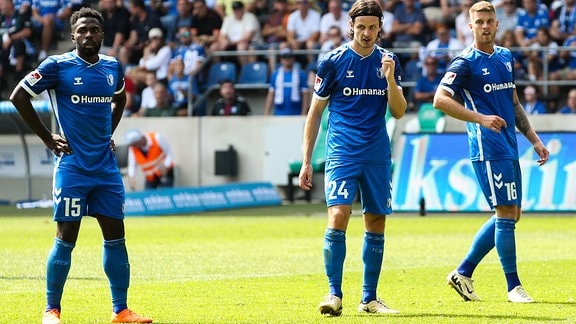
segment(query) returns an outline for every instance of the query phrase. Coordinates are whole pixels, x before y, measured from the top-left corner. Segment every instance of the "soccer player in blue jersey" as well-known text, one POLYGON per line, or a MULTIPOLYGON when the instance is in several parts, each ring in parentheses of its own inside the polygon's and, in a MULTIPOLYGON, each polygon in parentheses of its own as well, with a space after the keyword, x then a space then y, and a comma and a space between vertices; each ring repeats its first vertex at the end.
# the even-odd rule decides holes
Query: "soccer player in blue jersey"
POLYGON ((112 134, 121 120, 126 99, 122 68, 115 58, 98 54, 103 36, 101 13, 91 8, 82 8, 70 17, 71 38, 76 50, 60 55, 50 56, 40 64, 38 68, 22 79, 9 97, 26 123, 55 155, 55 165, 53 185, 54 219, 57 223, 56 238, 47 260, 47 307, 42 319, 44 324, 60 324, 61 298, 71 263, 71 255, 77 239, 83 214, 97 218, 103 235, 103 266, 109 281, 113 305, 112 322, 131 323, 152 323, 151 319, 140 316, 127 308, 127 293, 130 275, 130 268, 125 243, 124 213, 123 209, 125 196, 123 183, 113 150, 112 134), (58 123, 59 133, 54 135, 41 121, 31 103, 31 98, 46 90, 49 96, 52 108, 58 123))
POLYGON ((448 274, 447 281, 461 296, 466 301, 480 300, 474 291, 471 277, 475 269, 485 255, 495 247, 500 259, 507 283, 508 298, 510 302, 525 303, 534 302, 522 287, 517 270, 515 238, 515 227, 521 216, 522 186, 516 135, 516 127, 532 145, 538 157, 538 166, 546 163, 549 157, 549 152, 531 125, 517 95, 514 78, 514 58, 508 49, 495 45, 495 37, 498 25, 493 5, 486 1, 480 1, 469 8, 470 20, 469 26, 473 32, 475 42, 453 59, 435 94, 433 105, 438 109, 453 117, 467 122, 470 157, 480 186, 491 208, 495 209, 495 214, 478 231, 467 254, 458 268, 448 274), (464 99, 464 106, 452 97, 459 94, 464 99))
POLYGON ((386 314, 399 313, 377 298, 377 287, 384 254, 384 234, 386 215, 391 214, 391 149, 385 123, 387 105, 393 116, 399 119, 404 115, 407 103, 403 95, 400 81, 401 70, 398 57, 391 52, 377 45, 382 25, 382 10, 377 0, 357 0, 349 11, 351 40, 323 56, 319 63, 315 79, 314 92, 304 129, 303 150, 303 163, 299 176, 299 187, 310 191, 312 184, 311 154, 317 137, 319 125, 324 109, 329 108, 329 119, 325 173, 325 194, 328 211, 328 222, 324 237, 324 263, 329 285, 329 292, 319 305, 320 313, 337 316, 342 312, 342 289, 343 267, 346 251, 346 232, 352 210, 351 206, 359 189, 363 209, 364 235, 362 258, 364 264, 363 285, 363 294, 358 308, 359 312, 386 314))

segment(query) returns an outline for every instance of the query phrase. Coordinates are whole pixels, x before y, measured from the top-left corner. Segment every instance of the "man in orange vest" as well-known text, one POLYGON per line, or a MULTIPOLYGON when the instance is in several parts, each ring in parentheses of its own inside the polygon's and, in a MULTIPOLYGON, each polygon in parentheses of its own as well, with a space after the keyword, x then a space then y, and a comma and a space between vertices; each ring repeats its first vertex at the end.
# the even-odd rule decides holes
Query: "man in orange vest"
POLYGON ((126 133, 126 144, 130 146, 128 157, 128 169, 129 183, 131 190, 135 189, 136 179, 135 181, 136 165, 139 165, 146 178, 145 185, 145 189, 153 189, 165 187, 172 187, 174 183, 173 156, 169 144, 161 134, 154 132, 143 133, 137 129, 132 129, 126 133))

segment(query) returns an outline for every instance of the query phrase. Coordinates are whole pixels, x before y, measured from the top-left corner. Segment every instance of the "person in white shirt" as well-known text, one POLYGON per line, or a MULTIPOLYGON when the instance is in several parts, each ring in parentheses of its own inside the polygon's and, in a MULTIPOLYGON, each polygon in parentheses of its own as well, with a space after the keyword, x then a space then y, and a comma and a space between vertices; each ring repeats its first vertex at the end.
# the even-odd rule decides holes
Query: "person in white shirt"
POLYGON ((328 12, 321 16, 320 27, 320 39, 319 43, 322 44, 328 39, 328 33, 330 28, 334 26, 338 27, 340 30, 343 38, 349 40, 348 34, 350 30, 350 23, 348 17, 348 13, 342 10, 342 6, 340 0, 330 0, 328 3, 328 12))

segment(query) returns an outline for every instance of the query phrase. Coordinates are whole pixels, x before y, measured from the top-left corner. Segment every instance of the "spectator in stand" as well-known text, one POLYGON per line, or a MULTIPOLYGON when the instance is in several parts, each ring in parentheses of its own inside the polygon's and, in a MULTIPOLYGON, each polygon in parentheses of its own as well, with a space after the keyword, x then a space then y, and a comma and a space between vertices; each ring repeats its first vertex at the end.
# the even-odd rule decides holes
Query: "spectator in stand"
POLYGON ((400 6, 395 10, 392 30, 395 40, 393 44, 395 48, 415 48, 423 46, 425 41, 424 36, 427 24, 425 16, 421 9, 416 6, 416 0, 402 0, 403 6, 400 6))
POLYGON ((512 56, 514 60, 514 67, 515 75, 517 80, 527 80, 526 64, 526 60, 523 51, 519 49, 519 45, 516 41, 516 38, 513 30, 507 30, 502 36, 502 38, 498 41, 498 45, 511 49, 512 56))
POLYGON ((222 17, 213 9, 207 6, 205 0, 194 0, 193 5, 193 15, 191 28, 191 32, 194 42, 201 45, 207 50, 209 50, 213 43, 217 41, 222 24, 222 17))
POLYGON ((193 18, 192 13, 192 4, 187 0, 178 0, 176 5, 177 11, 175 15, 170 15, 170 19, 167 25, 167 29, 166 40, 170 45, 174 46, 179 40, 177 35, 181 27, 185 27, 189 29, 191 27, 193 18))
POLYGON ((473 43, 473 34, 472 30, 469 26, 470 22, 469 10, 474 2, 473 0, 462 0, 461 5, 460 3, 461 13, 456 16, 455 21, 455 28, 457 33, 457 37, 460 42, 466 47, 473 43))
POLYGON ((23 14, 16 10, 12 0, 0 0, 0 80, 4 77, 4 73, 10 66, 14 66, 15 77, 17 81, 23 78, 26 72, 26 60, 30 61, 33 57, 35 53, 34 45, 31 40, 32 29, 31 24, 30 15, 25 13, 23 14))
MULTIPOLYGON (((216 0, 216 5, 214 6, 214 10, 216 10, 221 17, 225 17, 228 15, 232 14, 232 13, 234 9, 233 3, 239 0, 216 0)), ((245 9, 250 12, 254 12, 255 6, 255 1, 253 0, 241 0, 238 2, 242 2, 243 6, 247 8, 245 9)))
POLYGON ((187 116, 187 109, 175 107, 173 104, 166 85, 160 81, 153 85, 154 97, 156 100, 156 106, 150 109, 146 109, 143 116, 148 117, 159 117, 182 116, 187 116))
POLYGON ((154 132, 143 133, 137 129, 131 129, 126 134, 125 143, 130 146, 128 154, 128 167, 129 185, 131 190, 136 190, 136 165, 140 166, 145 176, 145 190, 152 189, 173 187, 174 181, 174 168, 173 155, 171 149, 167 141, 160 133, 154 132))
POLYGON ((321 16, 320 25, 320 39, 319 41, 322 45, 328 38, 328 34, 331 27, 336 26, 340 29, 342 38, 349 39, 348 34, 350 30, 350 24, 348 16, 348 13, 342 10, 342 6, 340 0, 329 0, 328 5, 328 12, 321 16))
POLYGON ((188 75, 185 74, 184 65, 184 61, 178 57, 173 60, 171 64, 172 68, 172 71, 168 78, 168 88, 170 95, 173 100, 173 105, 178 109, 187 109, 188 104, 188 100, 189 86, 190 84, 188 75))
POLYGON ((523 107, 527 114, 544 114, 548 112, 546 107, 544 103, 538 100, 538 93, 536 87, 532 86, 533 85, 529 85, 523 90, 524 98, 524 102, 523 107))
POLYGON ((423 103, 432 103, 435 93, 442 78, 444 71, 441 75, 438 68, 439 60, 434 56, 429 56, 424 59, 425 76, 421 76, 417 81, 416 85, 414 89, 414 100, 418 110, 423 103))
MULTIPOLYGON (((157 105, 156 99, 154 95, 154 85, 158 82, 155 71, 145 71, 145 86, 141 92, 140 109, 132 115, 139 116, 144 116, 147 110, 156 107, 157 105)), ((136 69, 132 69, 130 75, 132 79, 138 78, 133 76, 136 69)), ((141 86, 139 83, 135 82, 137 90, 141 86)))
POLYGON ((424 56, 422 61, 424 61, 430 56, 437 58, 437 68, 439 69, 438 73, 443 74, 453 57, 463 49, 464 45, 456 38, 451 36, 451 31, 445 24, 437 24, 436 32, 435 33, 436 37, 429 42, 426 46, 424 56))
POLYGON ((130 13, 124 6, 116 4, 116 0, 100 0, 100 9, 104 19, 103 23, 104 33, 103 43, 100 52, 112 56, 118 56, 120 48, 128 38, 130 33, 130 13))
POLYGON ((148 43, 149 37, 148 32, 155 27, 161 28, 161 24, 160 20, 156 14, 147 10, 143 0, 130 0, 130 5, 129 7, 131 15, 130 20, 130 33, 129 37, 120 50, 118 58, 124 67, 132 65, 137 65, 142 57, 144 49, 148 43))
POLYGON ((519 10, 516 5, 516 0, 503 0, 500 6, 496 8, 496 15, 499 25, 496 37, 497 40, 501 39, 505 32, 510 30, 514 31, 517 25, 518 19, 518 14, 519 10))
MULTIPOLYGON (((224 18, 217 42, 213 43, 211 47, 211 51, 247 51, 262 43, 261 28, 257 18, 253 13, 245 10, 244 4, 240 1, 234 1, 232 4, 233 12, 224 18)), ((251 59, 246 55, 240 55, 237 58, 241 66, 246 63, 251 59)))
POLYGON ((41 35, 40 48, 38 56, 38 62, 43 61, 47 56, 47 52, 56 34, 64 31, 66 24, 68 24, 67 19, 71 16, 72 12, 69 2, 65 0, 32 0, 32 25, 34 34, 41 35))
POLYGON ((139 62, 139 68, 149 71, 155 71, 157 80, 167 85, 168 69, 172 55, 172 51, 170 47, 164 40, 164 35, 161 29, 157 27, 150 29, 148 36, 149 36, 149 41, 143 52, 143 55, 139 62))
MULTIPOLYGON (((382 19, 382 32, 380 38, 380 43, 379 45, 385 48, 392 48, 393 46, 394 35, 393 35, 392 31, 394 19, 394 15, 391 11, 383 10, 382 13, 383 14, 382 19)), ((385 5, 382 5, 384 9, 385 5)))
POLYGON ((140 107, 140 97, 136 90, 136 86, 132 79, 127 75, 125 75, 125 82, 126 102, 124 110, 124 116, 131 116, 139 111, 140 107))
POLYGON ((211 115, 214 116, 245 116, 250 114, 251 110, 246 98, 243 97, 237 94, 235 90, 234 84, 232 80, 225 80, 220 83, 220 98, 216 100, 211 115))
POLYGON ((271 49, 278 49, 280 44, 287 40, 287 25, 289 14, 287 0, 279 0, 274 2, 272 9, 272 12, 263 27, 262 31, 262 35, 264 39, 264 43, 271 49))
POLYGON ((559 51, 559 55, 561 60, 565 61, 565 66, 558 70, 549 74, 549 80, 576 80, 576 35, 568 37, 564 42, 562 46, 570 49, 559 51))
MULTIPOLYGON (((185 27, 180 27, 177 35, 178 43, 172 52, 173 52, 173 59, 180 58, 184 64, 184 74, 187 76, 194 76, 199 73, 206 58, 205 54, 205 50, 201 45, 194 42, 189 28, 185 27)), ((171 74, 171 70, 169 68, 169 75, 171 74)))
MULTIPOLYGON (((320 26, 321 16, 319 12, 310 8, 310 4, 309 0, 296 0, 298 8, 289 15, 287 27, 288 34, 287 39, 290 47, 297 50, 304 49, 311 50, 318 49, 320 46, 319 40, 320 34, 320 26)), ((314 55, 308 55, 299 60, 302 66, 307 66, 307 64, 315 61, 314 55)))
POLYGON ((307 113, 310 101, 310 93, 306 73, 299 66, 294 64, 294 55, 292 50, 288 46, 280 51, 281 66, 272 74, 271 79, 270 86, 266 100, 264 114, 268 116, 273 115, 279 116, 292 115, 306 115, 307 113))
POLYGON ((559 109, 558 113, 563 114, 572 114, 576 113, 576 89, 571 89, 568 94, 567 99, 566 105, 559 109))
POLYGON ((419 0, 418 2, 426 18, 427 25, 427 29, 432 31, 436 30, 437 24, 445 24, 446 17, 443 16, 442 3, 447 1, 435 0, 419 0))
POLYGON ((528 47, 536 42, 536 35, 539 28, 549 28, 551 25, 548 9, 544 4, 540 4, 539 0, 522 0, 523 9, 519 11, 518 18, 518 22, 515 31, 516 38, 519 45, 523 47, 528 47))
POLYGON ((527 64, 528 70, 528 77, 530 81, 539 80, 543 80, 545 71, 543 69, 543 64, 545 60, 548 65, 548 73, 558 71, 562 67, 559 59, 558 44, 552 40, 547 27, 540 27, 538 30, 533 42, 530 46, 526 54, 528 60, 527 64))
POLYGON ((557 42, 561 44, 569 37, 574 35, 576 31, 576 0, 563 0, 558 8, 554 12, 550 30, 551 37, 557 42))
POLYGON ((32 0, 16 0, 12 2, 14 3, 15 9, 21 13, 22 14, 27 14, 31 16, 31 12, 32 0))

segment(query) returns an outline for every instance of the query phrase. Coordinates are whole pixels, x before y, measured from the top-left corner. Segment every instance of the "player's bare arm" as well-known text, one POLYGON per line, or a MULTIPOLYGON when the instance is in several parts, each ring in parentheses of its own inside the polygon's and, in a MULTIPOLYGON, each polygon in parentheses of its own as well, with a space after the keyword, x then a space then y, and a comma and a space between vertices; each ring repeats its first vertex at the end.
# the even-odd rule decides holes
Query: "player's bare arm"
POLYGON ((323 112, 327 105, 328 101, 326 100, 320 100, 314 96, 312 98, 310 110, 308 112, 304 128, 303 143, 303 158, 302 165, 299 176, 299 187, 305 190, 310 190, 312 186, 312 176, 313 172, 311 164, 311 156, 316 140, 323 112))
POLYGON ((499 133, 502 127, 507 127, 506 121, 498 115, 484 115, 468 109, 452 98, 451 94, 446 90, 439 88, 435 94, 433 104, 435 108, 440 110, 446 114, 462 121, 477 123, 486 128, 499 133))
POLYGON ((523 107, 519 101, 518 96, 516 91, 514 91, 514 102, 515 120, 517 129, 524 135, 533 146, 536 153, 538 154, 539 158, 537 161, 538 165, 540 166, 544 164, 548 161, 549 157, 549 152, 531 125, 527 115, 523 107))
POLYGON ((63 154, 71 154, 72 152, 65 138, 58 134, 52 134, 48 128, 44 125, 36 111, 34 109, 31 103, 31 96, 19 85, 17 85, 12 94, 10 100, 14 105, 25 122, 30 128, 43 142, 47 148, 57 155, 63 154))

